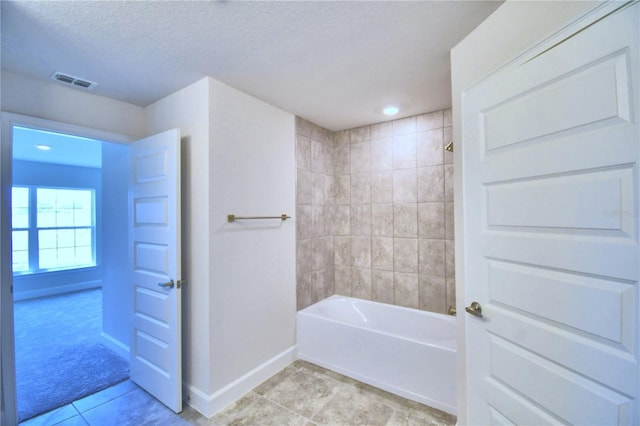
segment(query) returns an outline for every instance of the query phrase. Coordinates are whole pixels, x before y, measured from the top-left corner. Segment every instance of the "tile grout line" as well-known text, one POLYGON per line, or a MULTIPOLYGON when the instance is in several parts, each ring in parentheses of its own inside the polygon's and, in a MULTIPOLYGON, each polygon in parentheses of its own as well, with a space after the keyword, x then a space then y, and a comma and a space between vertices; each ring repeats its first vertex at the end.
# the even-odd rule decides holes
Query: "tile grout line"
MULTIPOLYGON (((315 424, 313 417, 319 413, 322 408, 327 404, 325 404, 313 414, 309 417, 306 417, 295 412, 288 408, 283 406, 277 402, 274 401, 263 395, 260 395, 268 401, 278 406, 279 406, 287 411, 292 413, 306 420, 315 424)), ((303 367, 293 367, 296 371, 287 376, 283 380, 299 372, 306 374, 312 372, 309 370, 303 371, 303 367)), ((329 398, 332 399, 335 393, 329 398)), ((295 362, 291 363, 292 367, 295 362)))
POLYGON ((325 404, 324 404, 311 416, 310 421, 314 422, 315 423, 314 417, 320 413, 337 395, 338 394, 338 390, 334 387, 331 388, 337 390, 333 391, 331 397, 327 400, 325 404))
MULTIPOLYGON (((264 399, 270 403, 275 405, 294 415, 303 419, 309 422, 310 422, 314 421, 312 419, 298 413, 284 406, 279 403, 268 398, 263 395, 259 395, 259 397, 264 399)), ((255 404, 255 402, 252 404, 251 405, 255 404)))
MULTIPOLYGON (((332 392, 330 397, 325 404, 324 404, 313 413, 310 417, 306 417, 295 412, 270 399, 263 395, 262 396, 267 400, 274 404, 283 408, 288 411, 313 423, 316 424, 314 418, 322 409, 326 407, 329 402, 338 394, 338 386, 346 384, 342 382, 329 376, 325 375, 320 372, 319 374, 322 378, 318 377, 313 370, 307 369, 303 367, 294 367, 297 371, 295 372, 300 372, 304 374, 309 374, 313 377, 323 380, 327 381, 331 386, 332 392)), ((287 378, 294 374, 293 372, 292 374, 287 376, 287 378)))

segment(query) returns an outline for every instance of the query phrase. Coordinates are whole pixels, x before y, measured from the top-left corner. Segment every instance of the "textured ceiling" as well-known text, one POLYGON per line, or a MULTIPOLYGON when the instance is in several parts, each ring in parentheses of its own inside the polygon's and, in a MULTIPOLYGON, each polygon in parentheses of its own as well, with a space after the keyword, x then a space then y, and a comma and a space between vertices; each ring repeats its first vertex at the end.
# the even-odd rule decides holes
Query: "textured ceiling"
POLYGON ((47 80, 53 72, 59 71, 97 82, 94 93, 145 106, 206 76, 210 76, 285 110, 332 130, 339 130, 386 120, 381 111, 386 104, 398 104, 401 117, 451 106, 449 50, 500 5, 500 1, 377 1, 343 2, 320 1, 286 2, 105 1, 99 2, 72 1, 18 2, 3 0, 2 5, 2 67, 6 70, 47 80))

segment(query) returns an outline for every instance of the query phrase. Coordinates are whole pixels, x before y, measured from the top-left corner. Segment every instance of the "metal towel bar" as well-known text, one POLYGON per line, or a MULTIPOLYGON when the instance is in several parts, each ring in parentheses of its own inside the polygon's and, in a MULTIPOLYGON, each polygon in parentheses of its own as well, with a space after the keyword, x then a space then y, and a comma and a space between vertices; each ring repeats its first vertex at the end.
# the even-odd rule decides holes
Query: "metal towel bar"
POLYGON ((279 216, 263 216, 243 217, 237 216, 233 214, 228 214, 227 217, 228 222, 231 223, 237 220, 246 220, 267 219, 278 219, 284 221, 291 218, 291 217, 285 214, 283 214, 279 216))

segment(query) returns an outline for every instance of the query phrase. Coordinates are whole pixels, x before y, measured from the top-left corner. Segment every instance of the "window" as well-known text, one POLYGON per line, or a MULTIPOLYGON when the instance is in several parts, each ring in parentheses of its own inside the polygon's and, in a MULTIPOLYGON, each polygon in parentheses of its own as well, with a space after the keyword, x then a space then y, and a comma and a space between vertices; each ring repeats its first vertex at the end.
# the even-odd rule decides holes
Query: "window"
POLYGON ((29 188, 21 187, 14 187, 12 190, 12 220, 13 224, 12 235, 13 261, 13 269, 14 273, 21 273, 29 271, 29 188))
POLYGON ((13 269, 15 274, 21 274, 81 268, 95 266, 95 228, 94 191, 90 189, 32 187, 13 187, 12 191, 13 249, 13 269))

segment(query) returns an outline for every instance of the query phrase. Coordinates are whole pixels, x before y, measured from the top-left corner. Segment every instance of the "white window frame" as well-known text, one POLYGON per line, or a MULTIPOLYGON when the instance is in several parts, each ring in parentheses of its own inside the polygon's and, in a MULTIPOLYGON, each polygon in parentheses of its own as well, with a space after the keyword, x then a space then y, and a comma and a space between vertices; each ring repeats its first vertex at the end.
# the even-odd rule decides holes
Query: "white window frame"
POLYGON ((12 228, 12 231, 24 230, 28 231, 29 245, 28 249, 29 255, 29 268, 25 271, 14 271, 14 276, 22 276, 55 272, 62 271, 74 271, 97 267, 97 248, 96 197, 95 188, 85 187, 52 187, 41 185, 15 185, 15 187, 28 188, 29 192, 29 222, 27 228, 12 228), (71 190, 90 191, 91 195, 91 224, 88 226, 58 226, 52 227, 40 226, 37 219, 38 214, 37 209, 37 194, 39 189, 64 190, 71 190), (91 233, 91 263, 56 267, 42 267, 40 260, 40 231, 47 230, 64 230, 67 229, 89 229, 91 233))

